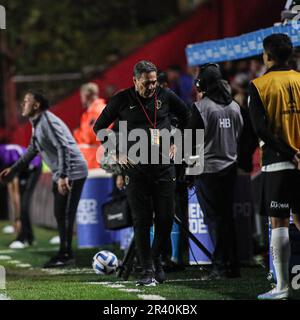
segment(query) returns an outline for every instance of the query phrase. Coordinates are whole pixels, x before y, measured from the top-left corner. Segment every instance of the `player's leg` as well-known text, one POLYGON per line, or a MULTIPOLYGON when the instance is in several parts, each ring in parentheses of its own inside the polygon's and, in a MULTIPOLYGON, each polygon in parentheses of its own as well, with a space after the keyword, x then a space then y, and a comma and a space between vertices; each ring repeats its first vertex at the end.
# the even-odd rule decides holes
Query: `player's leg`
POLYGON ((83 179, 75 180, 70 182, 71 188, 71 189, 68 194, 68 197, 66 209, 66 214, 67 220, 66 218, 67 223, 66 228, 66 252, 69 256, 70 259, 73 258, 72 247, 72 243, 74 228, 74 224, 78 205, 81 195, 82 190, 86 179, 85 178, 83 179))
POLYGON ((276 275, 277 283, 276 287, 270 291, 264 294, 258 296, 258 299, 265 299, 270 300, 285 299, 289 297, 289 267, 290 253, 289 230, 290 208, 291 210, 293 187, 293 176, 295 169, 275 172, 265 173, 265 177, 264 182, 266 210, 271 218, 271 223, 272 227, 270 248, 273 260, 273 263, 276 275))
POLYGON ((152 246, 152 254, 154 266, 155 276, 156 281, 160 283, 165 282, 165 275, 161 263, 162 253, 166 251, 166 247, 170 238, 172 228, 174 220, 175 206, 175 181, 162 181, 155 183, 153 191, 153 199, 155 216, 154 219, 154 238, 152 246))
POLYGON ((240 277, 240 269, 239 262, 237 254, 237 247, 236 230, 234 216, 234 191, 237 175, 237 168, 235 164, 233 164, 222 171, 222 179, 220 185, 223 189, 223 199, 221 207, 220 214, 222 217, 222 224, 224 224, 224 234, 223 239, 220 240, 224 242, 224 260, 226 261, 225 274, 226 277, 231 278, 240 277))
POLYGON ((275 269, 277 281, 277 290, 279 291, 287 289, 289 285, 289 266, 290 254, 289 231, 289 218, 281 218, 271 217, 272 230, 271 239, 271 252, 273 260, 273 264, 275 269))
POLYGON ((64 265, 65 254, 67 250, 66 233, 66 211, 68 196, 60 194, 58 190, 58 185, 54 181, 52 190, 54 197, 54 215, 56 219, 60 241, 60 248, 57 254, 44 264, 43 268, 50 268, 62 266, 64 265))
POLYGON ((21 192, 21 219, 22 229, 20 234, 18 240, 28 242, 30 246, 34 240, 34 236, 30 216, 30 206, 31 200, 34 190, 39 178, 41 172, 41 168, 36 168, 32 170, 29 170, 23 182, 24 184, 23 188, 21 192))
POLYGON ((197 198, 204 215, 204 221, 208 228, 208 231, 214 246, 214 250, 212 254, 212 272, 209 274, 202 277, 203 280, 208 280, 221 277, 220 276, 224 273, 226 265, 225 247, 226 225, 225 216, 220 211, 224 210, 223 206, 224 200, 224 189, 221 185, 221 178, 219 173, 207 173, 201 175, 196 185, 197 191, 197 198))
POLYGON ((151 193, 149 189, 149 184, 141 174, 134 172, 129 175, 125 176, 127 197, 131 212, 133 222, 136 247, 137 253, 143 269, 143 274, 141 280, 137 281, 137 285, 141 285, 150 286, 155 285, 153 274, 150 240, 150 228, 152 224, 153 216, 153 210, 151 197, 151 193))

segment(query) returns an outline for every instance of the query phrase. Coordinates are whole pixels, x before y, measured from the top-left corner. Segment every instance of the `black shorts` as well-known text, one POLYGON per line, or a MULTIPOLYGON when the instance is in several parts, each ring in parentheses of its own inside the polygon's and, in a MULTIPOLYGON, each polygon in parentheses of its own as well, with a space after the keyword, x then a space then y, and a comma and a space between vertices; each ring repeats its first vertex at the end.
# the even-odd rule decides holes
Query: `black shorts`
POLYGON ((285 218, 289 218, 291 213, 296 214, 300 214, 300 171, 291 169, 290 170, 286 170, 271 172, 262 172, 262 197, 261 214, 266 215, 272 217, 285 218))

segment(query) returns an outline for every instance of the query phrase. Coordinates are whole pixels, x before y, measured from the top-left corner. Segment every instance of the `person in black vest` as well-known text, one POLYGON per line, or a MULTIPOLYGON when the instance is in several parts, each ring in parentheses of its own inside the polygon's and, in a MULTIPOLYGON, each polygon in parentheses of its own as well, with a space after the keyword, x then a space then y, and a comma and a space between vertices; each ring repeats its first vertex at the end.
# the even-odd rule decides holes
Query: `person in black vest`
POLYGON ((195 129, 204 129, 204 170, 196 183, 198 200, 203 212, 206 223, 215 248, 212 257, 212 271, 208 276, 204 276, 202 280, 209 280, 223 278, 236 277, 240 276, 239 266, 237 256, 233 210, 233 198, 237 169, 237 163, 238 143, 243 127, 243 121, 239 105, 233 101, 228 84, 223 79, 218 65, 214 64, 208 64, 203 66, 200 70, 199 78, 195 81, 198 91, 202 93, 202 99, 196 102, 192 107, 192 115, 189 127, 195 129))
MULTIPOLYGON (((161 263, 161 255, 169 238, 173 223, 174 207, 174 197, 176 176, 173 163, 163 164, 160 158, 159 164, 153 164, 149 160, 147 164, 139 162, 132 167, 126 169, 125 174, 126 190, 130 208, 132 213, 137 251, 143 268, 143 275, 136 285, 154 286, 165 281, 165 275, 161 263), (153 220, 153 211, 154 213, 155 235, 151 249, 150 242, 150 230, 153 220)), ((157 86, 157 68, 153 63, 146 61, 140 61, 134 66, 133 77, 134 86, 118 93, 109 102, 96 122, 94 128, 95 134, 106 128, 117 119, 121 121, 126 121, 129 135, 133 129, 143 129, 147 136, 148 142, 148 149, 150 153, 155 149, 160 149, 161 139, 157 139, 160 135, 160 130, 164 129, 171 130, 170 113, 175 114, 179 120, 182 129, 187 125, 190 115, 186 104, 170 90, 157 86)), ((170 158, 174 149, 170 148, 171 153, 166 154, 160 153, 161 158, 170 158)), ((128 140, 128 151, 134 143, 128 140)), ((119 163, 123 157, 119 154, 119 163)))

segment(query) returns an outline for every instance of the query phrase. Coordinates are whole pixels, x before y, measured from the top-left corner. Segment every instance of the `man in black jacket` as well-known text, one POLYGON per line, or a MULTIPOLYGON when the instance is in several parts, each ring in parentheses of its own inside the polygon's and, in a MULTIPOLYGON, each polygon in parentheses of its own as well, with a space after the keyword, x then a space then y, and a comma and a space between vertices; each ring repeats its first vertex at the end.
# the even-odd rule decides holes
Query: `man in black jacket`
MULTIPOLYGON (((127 168, 125 172, 126 191, 132 214, 137 251, 143 268, 143 277, 136 285, 154 286, 165 281, 165 276, 161 264, 161 254, 169 238, 172 227, 174 211, 175 170, 173 163, 163 164, 162 159, 174 154, 164 154, 161 147, 160 129, 171 130, 170 113, 175 114, 179 119, 181 128, 185 127, 189 118, 189 111, 184 102, 171 91, 157 86, 157 68, 153 63, 146 61, 140 61, 134 67, 134 74, 133 78, 134 86, 118 93, 109 102, 96 122, 94 128, 95 133, 99 133, 100 130, 108 128, 110 124, 117 119, 126 122, 129 136, 133 129, 143 129, 147 137, 149 155, 146 160, 150 160, 152 152, 159 149, 160 159, 159 163, 154 164, 150 161, 146 163, 136 162, 133 167, 127 168), (150 227, 153 221, 153 211, 154 215, 155 235, 151 249, 150 243, 150 227)), ((127 138, 128 147, 126 151, 134 144, 127 138)), ((119 162, 121 157, 119 154, 119 162)))

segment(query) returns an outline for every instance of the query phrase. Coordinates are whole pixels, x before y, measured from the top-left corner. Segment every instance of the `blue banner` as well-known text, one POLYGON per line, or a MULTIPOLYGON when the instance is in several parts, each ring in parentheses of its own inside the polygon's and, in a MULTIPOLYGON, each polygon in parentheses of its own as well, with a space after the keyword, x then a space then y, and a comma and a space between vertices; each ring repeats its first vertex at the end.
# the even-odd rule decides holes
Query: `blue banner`
POLYGON ((109 231, 105 229, 102 214, 102 206, 107 200, 113 188, 113 179, 110 177, 93 177, 86 180, 81 196, 77 211, 77 231, 78 247, 82 248, 87 247, 98 247, 102 245, 114 243, 119 241, 120 235, 119 231, 109 231))
POLYGON ((237 37, 227 38, 220 40, 216 40, 195 44, 188 45, 186 48, 186 54, 188 65, 193 66, 202 65, 206 63, 216 63, 226 61, 242 59, 262 54, 263 50, 263 45, 262 47, 263 39, 267 36, 276 33, 284 33, 290 36, 294 46, 300 46, 300 22, 293 22, 286 25, 279 25, 260 30, 242 35, 237 37))
MULTIPOLYGON (((204 218, 203 213, 199 204, 194 190, 189 190, 189 205, 188 209, 189 215, 189 229, 192 234, 195 235, 198 240, 212 253, 214 249, 214 247, 208 231, 207 225, 204 222, 204 218)), ((211 262, 209 258, 202 252, 194 242, 190 238, 189 243, 190 247, 189 254, 189 260, 190 264, 210 264, 211 262)))

